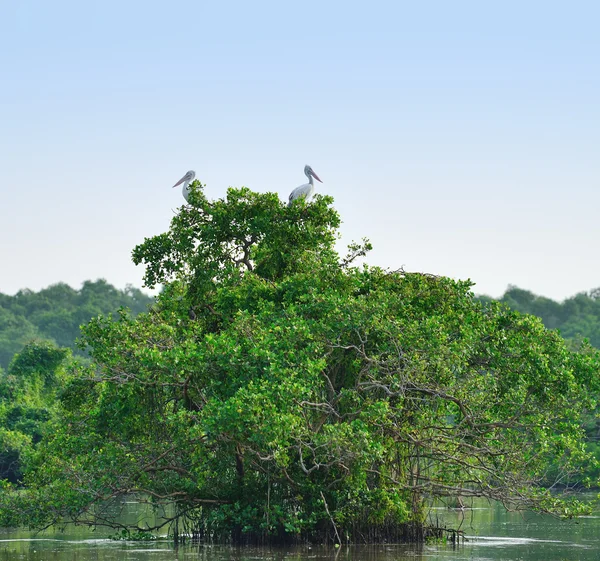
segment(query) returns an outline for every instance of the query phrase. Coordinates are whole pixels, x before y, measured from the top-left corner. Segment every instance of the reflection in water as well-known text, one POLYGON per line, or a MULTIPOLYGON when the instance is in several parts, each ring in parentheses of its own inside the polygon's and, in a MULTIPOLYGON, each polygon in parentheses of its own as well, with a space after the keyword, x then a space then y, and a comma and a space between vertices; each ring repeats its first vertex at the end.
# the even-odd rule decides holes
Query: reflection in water
POLYGON ((594 516, 582 518, 576 521, 563 521, 547 516, 505 512, 501 506, 479 503, 477 508, 461 510, 442 508, 431 509, 430 518, 454 528, 461 526, 469 541, 457 547, 447 544, 429 544, 418 546, 392 545, 343 547, 337 551, 331 548, 303 547, 289 549, 233 548, 221 546, 182 546, 175 550, 167 540, 147 542, 126 542, 109 540, 110 531, 68 527, 64 531, 50 530, 40 534, 26 531, 0 530, 0 561, 111 561, 115 560, 158 561, 254 561, 258 560, 279 561, 497 561, 524 559, 530 561, 598 561, 600 557, 600 518, 594 516))

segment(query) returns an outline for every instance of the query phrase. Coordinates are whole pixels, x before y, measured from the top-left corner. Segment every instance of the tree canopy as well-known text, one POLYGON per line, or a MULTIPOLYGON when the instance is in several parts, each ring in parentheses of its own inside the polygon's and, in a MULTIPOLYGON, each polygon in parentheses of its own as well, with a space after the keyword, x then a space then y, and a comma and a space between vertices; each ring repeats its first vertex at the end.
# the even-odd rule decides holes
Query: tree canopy
POLYGON ((84 327, 82 343, 91 351, 92 366, 76 366, 59 395, 60 411, 49 434, 31 456, 21 493, 5 493, 0 500, 0 522, 44 525, 65 517, 83 523, 116 525, 110 501, 132 494, 165 510, 156 528, 169 523, 173 532, 183 528, 214 539, 372 541, 391 536, 420 539, 427 533, 426 507, 432 500, 487 496, 511 507, 573 515, 582 507, 544 489, 551 465, 555 484, 568 479, 585 456, 581 415, 597 406, 598 352, 583 344, 575 353, 537 318, 512 311, 501 303, 481 303, 472 293, 470 283, 432 275, 385 270, 356 263, 370 248, 368 242, 353 244, 344 258, 334 250, 340 219, 329 197, 317 195, 309 205, 299 200, 288 208, 275 195, 230 188, 225 198, 209 201, 196 181, 187 205, 173 219, 169 232, 147 239, 133 250, 133 262, 145 265, 145 286, 164 285, 154 307, 136 317, 122 309, 116 317, 97 317, 84 327))
POLYGON ((21 480, 24 459, 35 445, 45 437, 47 423, 58 407, 56 396, 58 389, 65 383, 67 366, 71 357, 70 349, 61 349, 48 342, 29 342, 13 359, 6 373, 0 370, 0 478, 5 479, 14 484, 21 480))
POLYGON ((529 291, 511 285, 499 300, 511 308, 520 312, 535 315, 541 318, 547 328, 558 329, 563 337, 567 339, 576 339, 586 338, 595 348, 600 348, 600 289, 594 289, 587 292, 580 293, 561 302, 557 302, 545 297, 537 295, 529 291))
POLYGON ((120 290, 103 280, 85 281, 80 289, 76 290, 63 283, 56 284, 36 292, 29 290, 22 290, 13 296, 0 294, 0 367, 7 368, 14 355, 20 352, 26 344, 33 340, 53 342, 63 347, 69 347, 72 351, 81 356, 85 355, 84 351, 76 347, 75 342, 80 334, 79 327, 93 317, 110 313, 121 307, 128 307, 134 315, 145 310, 153 302, 153 298, 132 287, 120 290))

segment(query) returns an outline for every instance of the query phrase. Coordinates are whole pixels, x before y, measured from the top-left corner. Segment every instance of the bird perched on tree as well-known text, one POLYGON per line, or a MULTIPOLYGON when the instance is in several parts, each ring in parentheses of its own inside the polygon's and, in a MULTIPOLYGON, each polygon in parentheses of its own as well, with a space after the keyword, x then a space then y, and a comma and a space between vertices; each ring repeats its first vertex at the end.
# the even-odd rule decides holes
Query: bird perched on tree
POLYGON ((298 187, 294 189, 291 193, 289 197, 289 201, 288 206, 291 206, 292 202, 297 199, 301 198, 308 199, 313 195, 315 189, 314 184, 313 178, 318 180, 319 182, 323 182, 322 181, 313 170, 310 165, 306 165, 304 169, 305 175, 309 178, 309 182, 298 187))
POLYGON ((183 197, 185 198, 186 202, 188 202, 188 198, 190 190, 188 185, 194 180, 195 176, 195 171, 190 170, 172 187, 174 188, 183 183, 182 190, 183 197))

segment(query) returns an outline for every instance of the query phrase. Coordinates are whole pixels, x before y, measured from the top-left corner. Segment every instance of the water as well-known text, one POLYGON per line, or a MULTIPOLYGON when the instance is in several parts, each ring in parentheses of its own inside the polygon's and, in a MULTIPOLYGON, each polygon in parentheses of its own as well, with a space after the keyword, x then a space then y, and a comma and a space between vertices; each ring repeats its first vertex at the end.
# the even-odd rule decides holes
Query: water
POLYGON ((21 530, 0 530, 0 561, 112 561, 116 560, 157 561, 189 560, 210 561, 253 561, 265 559, 271 561, 513 561, 600 561, 600 514, 566 521, 547 516, 507 512, 499 505, 480 503, 477 508, 458 511, 442 508, 432 509, 430 516, 465 531, 468 541, 454 548, 450 543, 418 546, 388 545, 364 547, 342 547, 338 552, 331 548, 305 547, 283 549, 237 548, 218 546, 180 546, 176 551, 166 539, 149 542, 135 542, 113 541, 107 537, 113 532, 107 530, 94 531, 81 527, 70 527, 63 531, 53 529, 40 533, 21 530))

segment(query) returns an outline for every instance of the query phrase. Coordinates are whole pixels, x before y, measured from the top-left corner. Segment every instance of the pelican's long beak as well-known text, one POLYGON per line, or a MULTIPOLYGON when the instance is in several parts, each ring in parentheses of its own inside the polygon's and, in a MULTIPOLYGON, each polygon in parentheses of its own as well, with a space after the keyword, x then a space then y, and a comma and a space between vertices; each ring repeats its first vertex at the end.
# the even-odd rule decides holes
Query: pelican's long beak
POLYGON ((173 187, 174 188, 181 184, 186 180, 187 174, 183 176, 173 187))
POLYGON ((322 181, 313 170, 312 172, 312 176, 320 182, 322 182, 322 181))

